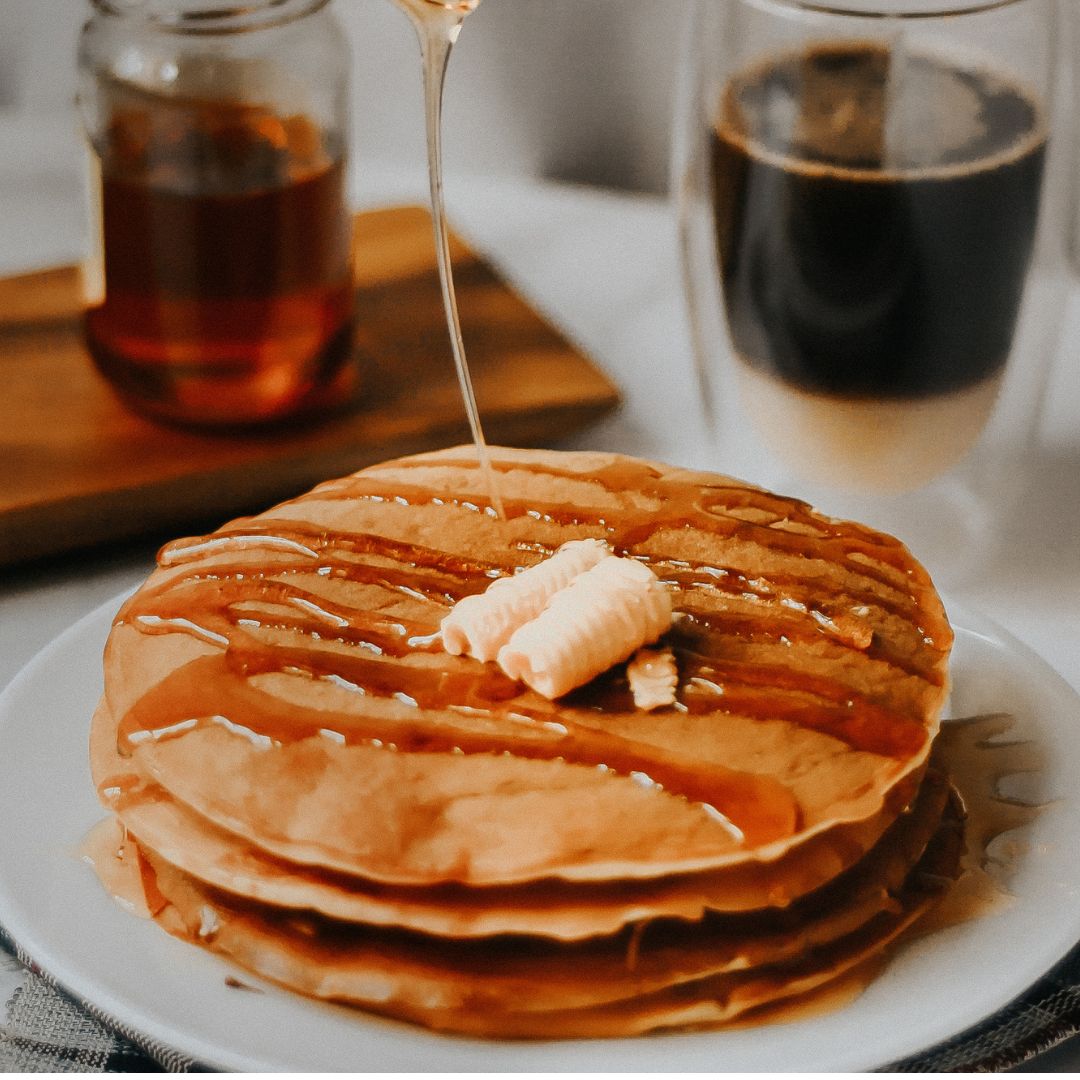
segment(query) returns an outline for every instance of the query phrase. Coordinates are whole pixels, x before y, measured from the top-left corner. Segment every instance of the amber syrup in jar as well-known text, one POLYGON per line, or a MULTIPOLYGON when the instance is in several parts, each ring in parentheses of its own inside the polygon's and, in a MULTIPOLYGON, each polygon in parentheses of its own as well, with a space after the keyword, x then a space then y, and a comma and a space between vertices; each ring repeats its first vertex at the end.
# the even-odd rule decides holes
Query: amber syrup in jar
MULTIPOLYGON (((286 0, 290 11, 270 5, 257 27, 235 25, 239 15, 175 0, 148 6, 137 20, 100 11, 85 49, 93 64, 90 134, 99 172, 100 285, 85 314, 86 344, 95 363, 127 405, 159 419, 208 427, 247 427, 305 414, 321 414, 351 398, 357 380, 350 349, 353 305, 352 226, 346 191, 344 84, 328 90, 319 84, 312 30, 330 38, 333 31, 316 27, 320 0, 286 0), (218 35, 206 35, 208 16, 222 23, 218 35)), ((323 83, 332 83, 336 73, 327 62, 323 83)))

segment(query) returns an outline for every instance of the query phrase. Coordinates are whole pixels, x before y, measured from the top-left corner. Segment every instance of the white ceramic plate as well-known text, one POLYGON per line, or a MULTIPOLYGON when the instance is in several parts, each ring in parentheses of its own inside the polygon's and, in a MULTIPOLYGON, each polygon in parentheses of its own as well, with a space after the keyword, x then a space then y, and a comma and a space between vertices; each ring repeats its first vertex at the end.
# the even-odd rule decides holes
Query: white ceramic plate
POLYGON ((101 689, 101 651, 117 601, 105 605, 73 626, 29 664, 0 698, 0 920, 35 960, 71 992, 142 1033, 217 1068, 253 1071, 528 1071, 583 1070, 865 1071, 924 1049, 986 1017, 1028 987, 1080 938, 1080 861, 1074 856, 1080 825, 1080 697, 1039 657, 982 617, 952 609, 958 632, 954 656, 952 716, 1007 711, 1019 719, 1009 738, 1036 739, 1050 749, 1047 768, 1025 789, 1025 797, 1051 803, 1029 828, 1012 884, 1018 900, 1010 909, 907 944, 857 1002, 831 1015, 767 1028, 613 1041, 487 1042, 441 1036, 309 1000, 269 986, 254 994, 226 985, 229 969, 220 959, 168 937, 153 924, 129 916, 106 895, 77 853, 82 838, 102 815, 90 784, 86 748, 89 718, 101 689))

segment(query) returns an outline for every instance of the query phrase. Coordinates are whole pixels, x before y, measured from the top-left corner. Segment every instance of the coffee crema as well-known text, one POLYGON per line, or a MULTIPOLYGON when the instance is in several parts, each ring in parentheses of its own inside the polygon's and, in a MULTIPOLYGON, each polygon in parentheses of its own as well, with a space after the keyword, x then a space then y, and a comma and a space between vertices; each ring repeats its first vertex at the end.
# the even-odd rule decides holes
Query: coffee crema
POLYGON ((914 487, 959 458, 977 438, 993 408, 1012 343, 1034 244, 1047 139, 1043 110, 1025 90, 987 71, 959 67, 932 53, 897 54, 875 43, 829 42, 769 58, 733 77, 725 89, 711 141, 711 169, 724 306, 732 344, 744 370, 741 389, 748 409, 769 443, 815 478, 871 486, 914 487), (881 461, 861 469, 856 460, 877 453, 881 461))

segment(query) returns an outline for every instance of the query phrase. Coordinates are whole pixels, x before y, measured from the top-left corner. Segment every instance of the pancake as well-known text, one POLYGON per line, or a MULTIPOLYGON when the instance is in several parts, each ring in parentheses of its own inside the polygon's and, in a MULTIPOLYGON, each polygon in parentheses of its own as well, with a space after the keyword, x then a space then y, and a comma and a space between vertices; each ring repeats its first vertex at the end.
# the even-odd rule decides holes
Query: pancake
MULTIPOLYGON (((834 878, 846 865, 844 853, 831 846, 837 837, 826 835, 801 846, 784 859, 768 864, 755 864, 722 874, 687 875, 646 883, 622 881, 581 886, 550 881, 517 888, 470 888, 457 886, 417 889, 389 887, 359 878, 304 868, 266 855, 234 835, 211 826, 152 784, 124 798, 123 821, 144 847, 189 876, 218 889, 284 908, 309 909, 332 918, 461 938, 521 934, 570 941, 611 933, 629 924, 653 918, 675 916, 694 921, 709 911, 734 913, 767 907, 780 908, 834 878)), ((881 822, 876 818, 867 828, 876 831, 881 822)))
POLYGON ((92 722, 91 761, 101 799, 136 839, 166 898, 164 926, 185 935, 208 904, 221 914, 213 947, 289 986, 451 1030, 483 1032, 496 985, 490 961, 507 938, 544 953, 532 974, 506 978, 536 986, 486 1034, 616 1034, 689 1023, 713 1024, 827 981, 879 951, 931 901, 913 877, 942 817, 941 783, 925 779, 946 688, 951 629, 929 577, 898 540, 734 480, 614 455, 493 449, 506 517, 490 509, 472 448, 458 448, 371 467, 211 534, 166 545, 153 575, 119 612, 105 652, 105 694, 92 722), (622 663, 552 702, 494 665, 443 651, 438 626, 457 601, 548 557, 567 541, 591 537, 651 569, 669 592, 675 619, 661 640, 677 660, 676 702, 648 712, 635 708, 622 663), (653 980, 624 978, 626 936, 646 927, 677 926, 653 980), (357 984, 397 987, 388 997, 353 992, 357 984), (581 976, 603 959, 605 978, 581 976), (782 917, 785 932, 761 930, 782 917))
POLYGON ((663 919, 637 931, 567 947, 504 937, 481 950, 445 940, 434 941, 413 935, 391 935, 250 905, 241 905, 192 881, 150 855, 158 886, 170 907, 160 920, 176 934, 207 944, 267 977, 317 997, 363 1005, 440 1026, 459 1013, 458 1028, 503 1036, 538 1035, 559 1016, 573 1033, 590 1033, 604 1015, 642 1031, 667 1025, 668 1010, 693 998, 715 1007, 721 997, 730 1018, 833 977, 880 949, 941 894, 943 869, 947 874, 956 858, 955 832, 938 828, 949 788, 935 775, 911 813, 901 817, 865 863, 784 917, 714 918, 695 924, 663 919))

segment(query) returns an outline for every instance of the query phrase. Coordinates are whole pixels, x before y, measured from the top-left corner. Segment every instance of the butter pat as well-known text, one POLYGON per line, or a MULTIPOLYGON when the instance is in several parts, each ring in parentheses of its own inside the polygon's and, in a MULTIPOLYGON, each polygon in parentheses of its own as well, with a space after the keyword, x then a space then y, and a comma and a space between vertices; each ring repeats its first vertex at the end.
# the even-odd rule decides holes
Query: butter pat
POLYGON ((466 654, 484 662, 495 660, 499 652, 517 629, 540 614, 553 596, 581 574, 610 556, 608 546, 602 540, 586 539, 567 542, 551 557, 517 575, 496 580, 484 593, 463 598, 442 621, 441 630, 444 649, 454 655, 466 654))
POLYGON ((626 672, 629 685, 633 697, 635 708, 646 711, 669 706, 675 703, 678 680, 677 666, 674 654, 670 648, 656 649, 641 649, 637 651, 627 665, 626 672))
POLYGON ((521 625, 498 652, 497 661, 506 674, 519 680, 549 699, 559 697, 627 658, 642 646, 654 641, 672 624, 671 598, 653 571, 635 560, 608 555, 552 596, 545 609, 537 617, 521 625))

